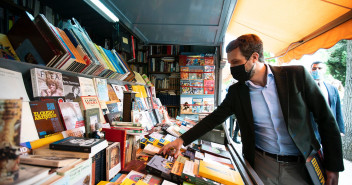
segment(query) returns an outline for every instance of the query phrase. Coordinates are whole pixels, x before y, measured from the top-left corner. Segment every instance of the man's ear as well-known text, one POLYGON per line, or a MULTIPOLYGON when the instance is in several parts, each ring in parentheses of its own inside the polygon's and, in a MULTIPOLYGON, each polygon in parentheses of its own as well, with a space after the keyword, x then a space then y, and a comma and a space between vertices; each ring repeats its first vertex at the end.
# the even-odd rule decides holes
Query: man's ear
POLYGON ((252 57, 253 61, 254 62, 258 62, 259 60, 259 54, 256 52, 254 52, 251 57, 252 57))

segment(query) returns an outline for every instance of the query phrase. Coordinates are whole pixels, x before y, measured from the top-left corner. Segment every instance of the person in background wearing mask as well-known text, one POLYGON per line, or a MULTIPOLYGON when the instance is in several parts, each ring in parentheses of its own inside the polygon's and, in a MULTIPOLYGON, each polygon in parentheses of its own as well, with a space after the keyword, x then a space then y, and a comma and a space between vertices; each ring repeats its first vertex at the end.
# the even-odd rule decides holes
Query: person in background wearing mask
MULTIPOLYGON (((313 78, 319 87, 335 118, 340 132, 341 136, 344 136, 345 132, 344 122, 343 118, 341 105, 340 101, 340 97, 338 91, 336 87, 328 83, 323 80, 324 70, 325 72, 325 66, 322 62, 318 61, 312 63, 311 68, 311 74, 313 78)), ((312 121, 314 131, 319 142, 321 142, 321 139, 319 134, 317 125, 314 119, 313 115, 311 115, 311 123, 312 121)))
POLYGON ((338 184, 338 172, 344 170, 343 162, 341 138, 336 122, 321 92, 309 73, 303 66, 271 66, 264 63, 263 50, 263 44, 260 38, 253 34, 241 35, 226 46, 227 58, 230 64, 232 76, 239 82, 231 86, 223 102, 209 115, 177 139, 163 147, 159 152, 164 154, 172 149, 177 156, 182 145, 187 145, 223 122, 234 113, 240 125, 243 151, 243 156, 254 169, 265 185, 275 184, 279 185, 292 184, 312 184, 305 166, 306 159, 312 152, 320 150, 320 145, 315 136, 310 119, 310 112, 312 112, 319 128, 324 154, 324 162, 327 176, 326 185, 338 184))

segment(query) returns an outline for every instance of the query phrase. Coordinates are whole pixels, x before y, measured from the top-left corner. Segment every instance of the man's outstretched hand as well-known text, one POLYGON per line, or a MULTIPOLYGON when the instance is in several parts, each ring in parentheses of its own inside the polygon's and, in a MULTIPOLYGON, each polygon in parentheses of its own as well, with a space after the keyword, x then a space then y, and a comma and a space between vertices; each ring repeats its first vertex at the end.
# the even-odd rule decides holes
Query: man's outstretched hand
POLYGON ((183 144, 183 140, 181 138, 177 138, 175 141, 171 142, 164 146, 160 149, 159 154, 163 154, 163 155, 167 154, 172 155, 175 157, 173 158, 177 158, 180 153, 180 150, 183 144))

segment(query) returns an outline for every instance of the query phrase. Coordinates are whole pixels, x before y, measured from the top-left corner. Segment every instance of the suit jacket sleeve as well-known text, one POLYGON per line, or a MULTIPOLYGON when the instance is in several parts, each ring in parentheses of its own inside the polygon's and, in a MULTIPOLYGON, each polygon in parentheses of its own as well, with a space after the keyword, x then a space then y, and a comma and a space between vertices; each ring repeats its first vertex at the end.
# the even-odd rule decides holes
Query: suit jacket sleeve
POLYGON ((336 102, 336 119, 340 132, 341 133, 345 134, 345 130, 343 117, 342 112, 340 98, 338 91, 336 87, 333 87, 337 97, 336 102))
POLYGON ((305 100, 308 107, 311 111, 318 125, 319 133, 321 137, 321 141, 323 149, 324 156, 324 160, 325 168, 330 171, 335 171, 335 172, 344 170, 343 163, 342 147, 341 138, 337 125, 336 121, 328 105, 325 100, 323 95, 307 70, 304 70, 304 86, 305 100))
POLYGON ((233 92, 233 86, 231 86, 225 98, 222 103, 218 106, 216 110, 215 110, 209 115, 202 120, 196 125, 181 136, 184 142, 184 146, 188 145, 189 144, 211 130, 218 125, 224 122, 227 118, 233 114, 233 103, 234 105, 233 98, 232 99, 231 95, 233 92))

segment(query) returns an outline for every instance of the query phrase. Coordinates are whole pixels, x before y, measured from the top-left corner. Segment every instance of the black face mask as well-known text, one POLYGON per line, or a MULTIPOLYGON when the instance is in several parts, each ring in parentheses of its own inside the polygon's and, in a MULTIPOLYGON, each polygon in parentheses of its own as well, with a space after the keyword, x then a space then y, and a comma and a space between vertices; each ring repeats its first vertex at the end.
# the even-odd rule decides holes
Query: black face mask
POLYGON ((234 79, 235 79, 240 82, 244 83, 246 81, 250 79, 254 66, 253 64, 252 68, 247 72, 245 69, 245 65, 248 61, 246 63, 238 66, 232 67, 230 67, 231 73, 234 79))

